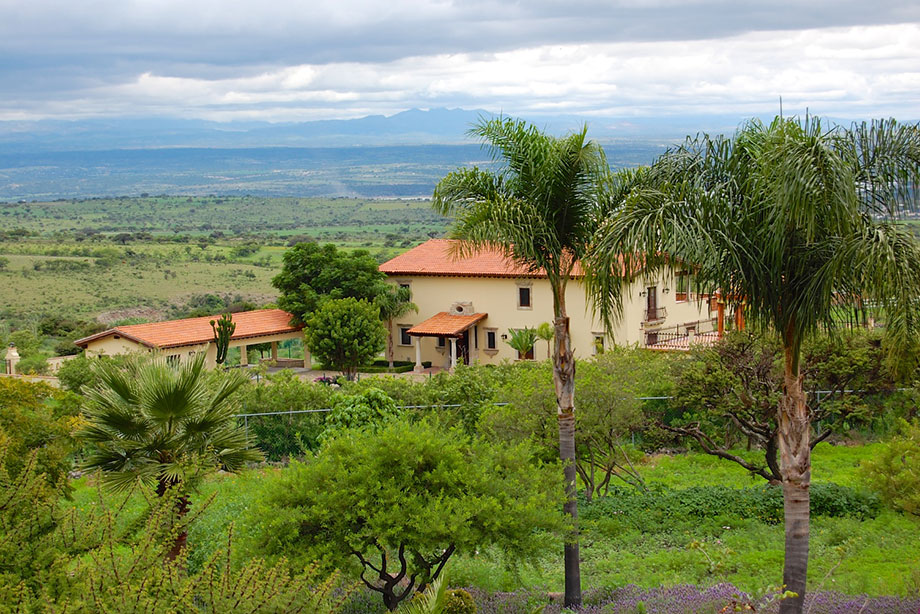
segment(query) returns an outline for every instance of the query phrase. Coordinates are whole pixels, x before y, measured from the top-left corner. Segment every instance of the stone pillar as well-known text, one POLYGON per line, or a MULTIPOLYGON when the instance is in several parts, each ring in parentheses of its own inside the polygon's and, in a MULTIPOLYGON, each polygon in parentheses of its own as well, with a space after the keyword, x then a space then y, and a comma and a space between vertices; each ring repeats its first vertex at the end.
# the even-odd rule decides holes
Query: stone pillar
POLYGON ((240 346, 241 353, 240 362, 240 366, 248 366, 248 347, 249 346, 245 345, 240 346))
POLYGON ((15 375, 17 372, 16 366, 20 359, 20 357, 14 343, 10 343, 6 355, 6 373, 9 375, 15 375))
POLYGON ((452 372, 455 368, 457 363, 457 339, 454 337, 450 337, 450 369, 452 372))
POLYGON ((276 363, 278 359, 278 341, 271 341, 271 360, 276 363))
POLYGON ((416 335, 415 340, 415 349, 416 357, 414 371, 416 373, 421 373, 423 369, 421 350, 421 337, 416 335))

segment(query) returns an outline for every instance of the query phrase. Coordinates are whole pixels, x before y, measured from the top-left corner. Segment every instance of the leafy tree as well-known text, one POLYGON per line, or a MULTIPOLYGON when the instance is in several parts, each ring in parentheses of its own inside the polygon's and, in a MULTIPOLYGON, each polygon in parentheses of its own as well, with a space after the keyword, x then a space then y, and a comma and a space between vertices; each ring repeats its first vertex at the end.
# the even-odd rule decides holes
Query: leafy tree
POLYGON ((327 300, 314 312, 307 322, 305 330, 305 339, 313 355, 325 366, 341 370, 348 380, 353 380, 359 366, 368 362, 383 350, 385 346, 386 331, 379 318, 379 311, 368 301, 351 298, 327 300))
MULTIPOLYGON (((609 171, 602 148, 586 138, 586 128, 563 138, 555 138, 524 122, 505 118, 480 121, 470 132, 489 146, 501 169, 493 172, 474 167, 454 171, 440 181, 434 192, 433 205, 441 215, 457 218, 449 235, 459 240, 457 252, 468 255, 483 247, 497 248, 516 263, 532 271, 544 271, 552 289, 555 339, 553 361, 553 379, 557 390, 560 457, 563 461, 568 500, 564 508, 574 521, 577 516, 575 452, 575 366, 566 307, 566 288, 578 261, 585 254, 599 220, 604 217, 598 197, 599 186, 609 171)), ((565 542, 565 607, 578 607, 582 601, 577 527, 565 542)))
MULTIPOLYGON (((773 335, 766 336, 748 331, 732 332, 711 347, 696 348, 677 370, 676 397, 671 410, 658 418, 658 425, 666 431, 695 441, 704 452, 736 463, 752 473, 777 484, 782 481, 779 459, 779 427, 776 410, 782 394, 783 380, 782 348, 773 335), (748 449, 755 446, 764 452, 763 461, 759 462, 731 450, 746 441, 748 449)), ((802 351, 803 386, 811 400, 810 413, 812 421, 822 427, 809 442, 812 449, 833 434, 860 425, 870 424, 878 410, 865 400, 866 396, 881 391, 889 391, 896 385, 884 368, 884 351, 873 334, 854 332, 832 336, 820 335, 805 342, 802 351)))
POLYGON ((350 253, 338 250, 332 243, 322 246, 313 243, 299 243, 284 253, 282 271, 271 282, 280 293, 278 306, 294 315, 294 322, 304 323, 317 308, 323 298, 352 298, 371 302, 382 291, 385 284, 385 275, 379 272, 377 262, 366 250, 356 250, 350 253))
POLYGON ((512 560, 523 561, 537 553, 543 544, 543 531, 560 528, 562 517, 553 512, 560 501, 556 467, 532 464, 527 446, 499 446, 441 430, 425 422, 390 421, 377 430, 345 430, 328 441, 309 464, 293 464, 269 493, 262 539, 270 549, 305 561, 318 559, 337 567, 357 560, 362 568, 362 580, 368 588, 381 594, 387 609, 394 610, 402 600, 436 580, 453 553, 470 553, 493 544, 503 550, 512 560))
POLYGON ((389 368, 393 370, 394 360, 393 324, 395 320, 407 314, 411 311, 418 312, 418 308, 411 300, 411 291, 409 287, 393 286, 387 285, 381 292, 374 297, 374 304, 379 308, 381 319, 385 322, 387 331, 387 355, 389 368))
POLYGON ((533 351, 537 338, 536 329, 526 327, 522 329, 509 329, 510 338, 507 343, 517 351, 520 358, 524 358, 533 351))
MULTIPOLYGON (((643 456, 630 443, 632 434, 640 434, 646 425, 642 396, 661 396, 670 394, 669 375, 672 356, 626 348, 615 348, 593 360, 580 362, 576 382, 579 392, 579 428, 576 434, 576 467, 588 500, 608 492, 616 481, 644 490, 644 482, 636 469, 636 462, 643 456)), ((490 439, 508 442, 530 440, 536 442, 541 459, 549 459, 554 448, 555 431, 553 421, 555 410, 555 393, 548 375, 548 365, 517 364, 514 370, 508 372, 497 390, 494 400, 508 404, 487 409, 480 421, 481 432, 490 439)))
POLYGON ((862 472, 869 482, 881 495, 884 501, 912 515, 920 516, 920 420, 910 423, 903 421, 900 434, 885 443, 880 451, 862 463, 862 472))
POLYGON ((614 271, 649 274, 677 260, 693 267, 696 282, 709 293, 720 291, 723 299, 756 326, 775 333, 783 352, 783 386, 778 405, 780 468, 785 496, 786 539, 784 585, 799 596, 782 601, 781 613, 803 611, 808 554, 811 419, 803 385, 802 346, 821 326, 836 327, 842 310, 869 300, 883 307, 893 348, 905 345, 919 325, 915 291, 920 284, 920 251, 909 230, 895 221, 904 207, 915 202, 920 171, 920 131, 916 125, 898 125, 894 120, 830 129, 818 119, 799 120, 778 118, 768 125, 753 120, 740 128, 733 138, 699 136, 663 154, 651 168, 628 175, 612 199, 622 203, 621 209, 606 220, 592 251, 589 282, 604 311, 608 298, 622 286, 614 271))
MULTIPOLYGON (((217 470, 238 471, 246 462, 261 460, 261 454, 251 448, 250 440, 235 418, 237 411, 234 394, 247 379, 241 372, 226 373, 209 384, 204 367, 204 354, 198 354, 194 359, 174 369, 162 360, 129 362, 124 369, 107 361, 97 362, 99 385, 86 392, 85 412, 88 423, 78 435, 90 446, 83 465, 87 469, 101 469, 103 485, 115 491, 124 491, 137 482, 154 486, 159 497, 173 490, 181 493, 176 502, 180 516, 185 514, 190 504, 189 492, 204 476, 217 470)), ((180 532, 168 557, 175 558, 186 544, 187 534, 180 532)))
POLYGON ((25 358, 30 357, 38 353, 40 349, 42 340, 32 329, 21 329, 9 334, 8 342, 16 345, 17 350, 21 357, 25 358))

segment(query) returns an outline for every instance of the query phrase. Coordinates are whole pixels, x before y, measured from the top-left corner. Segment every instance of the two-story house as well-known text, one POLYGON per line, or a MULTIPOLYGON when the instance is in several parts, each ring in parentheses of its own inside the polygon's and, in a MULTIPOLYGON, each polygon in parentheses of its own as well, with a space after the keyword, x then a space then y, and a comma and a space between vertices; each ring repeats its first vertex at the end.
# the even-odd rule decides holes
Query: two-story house
MULTIPOLYGON (((459 362, 495 363, 507 359, 542 357, 548 356, 547 342, 539 341, 530 355, 521 356, 507 343, 510 330, 536 326, 553 320, 553 303, 550 285, 544 273, 528 271, 514 264, 497 251, 483 250, 469 257, 457 258, 450 252, 451 240, 432 239, 379 266, 392 283, 410 288, 418 313, 411 313, 395 323, 393 331, 397 359, 414 361, 418 371, 425 360, 448 369, 459 362)), ((566 293, 567 311, 571 319, 572 344, 577 357, 590 357, 612 341, 618 344, 636 344, 656 349, 685 349, 693 342, 709 342, 716 334, 716 302, 691 294, 688 279, 677 274, 653 283, 637 281, 627 294, 623 317, 611 336, 593 314, 584 289, 581 271, 577 267, 566 293)))

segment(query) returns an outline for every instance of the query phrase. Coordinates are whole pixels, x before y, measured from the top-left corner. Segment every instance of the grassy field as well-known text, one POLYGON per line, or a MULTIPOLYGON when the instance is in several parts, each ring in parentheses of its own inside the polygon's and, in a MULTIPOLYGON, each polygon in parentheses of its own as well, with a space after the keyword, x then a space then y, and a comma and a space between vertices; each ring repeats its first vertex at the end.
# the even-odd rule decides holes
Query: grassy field
POLYGON ((444 232, 445 220, 435 213, 427 200, 385 200, 342 198, 281 198, 242 196, 209 197, 159 196, 155 197, 132 197, 42 202, 0 203, 0 216, 6 229, 20 229, 45 235, 56 232, 147 233, 169 235, 177 233, 205 236, 215 231, 230 235, 258 234, 282 237, 301 234, 331 240, 341 232, 353 240, 391 233, 419 237, 429 232, 444 232))
POLYGON ((368 249, 380 262, 445 230, 447 222, 432 211, 429 201, 326 198, 187 197, 183 196, 78 200, 0 204, 0 264, 0 316, 9 328, 17 328, 48 314, 115 322, 121 316, 150 320, 166 317, 171 307, 199 294, 236 295, 260 305, 277 298, 269 280, 280 270, 283 254, 290 244, 303 240, 330 242, 346 249, 368 249))
MULTIPOLYGON (((780 584, 783 556, 783 526, 725 514, 706 518, 672 518, 669 522, 649 525, 639 518, 595 517, 583 502, 582 570, 584 588, 615 587, 632 583, 647 587, 685 584, 712 585, 726 581, 752 593, 780 584)), ((907 595, 920 591, 920 524, 917 520, 888 510, 871 519, 813 517, 812 521, 811 559, 808 578, 812 589, 837 590, 848 594, 907 595)), ((266 468, 248 471, 239 476, 221 475, 206 482, 196 497, 199 502, 215 497, 190 532, 191 566, 200 565, 225 540, 228 527, 233 523, 238 556, 253 555, 260 524, 259 500, 283 469, 266 468)), ((489 551, 453 557, 448 569, 452 586, 474 586, 491 592, 525 589, 559 591, 563 581, 561 542, 549 543, 542 557, 523 567, 509 565, 500 552, 489 551)), ((682 488, 709 485, 748 487, 752 485, 745 472, 732 464, 699 454, 653 457, 641 468, 648 482, 682 488)), ((856 470, 860 461, 872 455, 873 446, 833 446, 821 443, 814 452, 815 481, 858 485, 856 470)), ((85 477, 78 481, 73 505, 84 510, 96 504, 97 491, 85 477)), ((127 529, 144 511, 144 500, 136 495, 131 498, 121 521, 127 529)))

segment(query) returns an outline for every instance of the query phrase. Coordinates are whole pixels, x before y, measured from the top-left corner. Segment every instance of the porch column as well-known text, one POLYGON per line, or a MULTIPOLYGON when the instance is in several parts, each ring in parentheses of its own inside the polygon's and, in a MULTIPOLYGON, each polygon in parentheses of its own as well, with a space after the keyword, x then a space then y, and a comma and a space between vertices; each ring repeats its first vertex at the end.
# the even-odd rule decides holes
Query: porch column
POLYGON ((724 304, 720 299, 717 303, 717 325, 718 335, 720 338, 724 336, 725 318, 724 308, 724 304))
POLYGON ((416 373, 421 373, 423 370, 421 355, 421 337, 418 336, 414 337, 415 343, 415 351, 416 357, 414 371, 416 373))
POLYGON ((240 366, 248 366, 248 345, 243 345, 239 347, 241 351, 240 362, 240 366))
POLYGON ((451 336, 450 341, 450 368, 451 372, 456 366, 457 360, 457 338, 451 336))
POLYGON ((6 355, 6 371, 8 375, 16 375, 16 366, 20 359, 20 356, 14 343, 10 343, 6 355))
POLYGON ((278 358, 278 342, 276 341, 272 341, 271 344, 271 360, 275 362, 277 362, 278 358))

